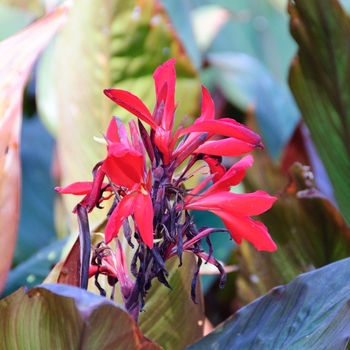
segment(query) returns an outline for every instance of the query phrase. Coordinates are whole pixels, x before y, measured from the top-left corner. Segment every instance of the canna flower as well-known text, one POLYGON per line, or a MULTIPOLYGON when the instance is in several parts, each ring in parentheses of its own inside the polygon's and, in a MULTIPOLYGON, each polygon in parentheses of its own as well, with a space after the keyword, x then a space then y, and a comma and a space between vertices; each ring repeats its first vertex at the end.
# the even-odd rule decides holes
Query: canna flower
POLYGON ((253 157, 246 154, 257 148, 263 149, 260 136, 245 126, 229 118, 215 119, 214 104, 207 89, 202 86, 202 98, 201 115, 191 126, 184 128, 184 119, 179 128, 174 131, 174 122, 176 105, 174 100, 176 77, 174 58, 159 66, 153 75, 157 100, 152 114, 138 97, 127 91, 118 89, 107 89, 103 92, 113 101, 134 115, 138 119, 129 123, 129 132, 119 118, 113 117, 105 135, 107 156, 93 168, 93 180, 89 182, 78 182, 56 190, 63 194, 85 195, 78 205, 85 207, 87 212, 100 208, 102 202, 113 197, 113 203, 108 213, 103 242, 97 247, 93 247, 93 257, 90 268, 90 277, 95 276, 95 285, 104 293, 98 282, 98 274, 105 274, 112 285, 119 282, 127 311, 137 320, 138 311, 142 310, 147 292, 154 277, 168 287, 165 261, 177 255, 181 265, 183 251, 194 253, 198 261, 191 288, 191 298, 195 301, 195 291, 196 281, 202 261, 215 265, 221 273, 220 287, 224 285, 226 277, 224 269, 213 256, 210 235, 215 232, 227 232, 239 245, 243 239, 251 242, 257 250, 273 251, 277 248, 264 225, 250 218, 269 210, 276 199, 262 191, 244 194, 237 194, 230 192, 231 187, 241 183, 247 170, 253 163, 253 157), (196 227, 190 210, 210 210, 222 220, 226 228, 196 227), (129 274, 122 247, 118 238, 122 233, 135 253, 130 266, 131 276, 129 274), (195 172, 201 172, 207 177, 193 189, 186 189, 186 182, 195 172), (222 156, 245 156, 228 170, 222 164, 222 156), (202 238, 209 244, 209 252, 204 251, 201 245, 202 238), (200 167, 192 168, 198 162, 205 164, 200 167))
POLYGON ((253 156, 246 156, 232 166, 230 170, 225 173, 225 175, 208 189, 198 195, 198 191, 202 189, 203 183, 190 192, 186 199, 185 204, 185 209, 202 210, 207 210, 212 212, 221 218, 236 243, 240 244, 243 238, 251 242, 257 250, 273 251, 277 248, 270 236, 266 227, 261 223, 253 220, 249 217, 258 215, 270 209, 276 198, 270 196, 266 193, 262 191, 258 191, 248 194, 237 194, 230 192, 230 187, 238 185, 242 180, 245 174, 247 168, 253 164, 253 156))

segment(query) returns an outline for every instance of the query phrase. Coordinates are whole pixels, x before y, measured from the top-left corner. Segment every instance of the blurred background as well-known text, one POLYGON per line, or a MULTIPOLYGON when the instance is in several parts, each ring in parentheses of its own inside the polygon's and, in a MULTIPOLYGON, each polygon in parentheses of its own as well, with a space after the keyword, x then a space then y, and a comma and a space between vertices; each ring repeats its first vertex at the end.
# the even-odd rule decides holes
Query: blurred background
MULTIPOLYGON (((238 309, 266 293, 275 286, 290 282, 297 275, 349 256, 350 215, 346 209, 349 183, 349 140, 347 136, 347 116, 334 107, 347 100, 347 88, 334 91, 333 82, 342 77, 341 64, 337 72, 328 67, 332 50, 322 51, 323 34, 319 30, 303 36, 300 23, 306 26, 313 18, 297 11, 286 0, 202 0, 96 1, 74 0, 67 22, 36 63, 25 91, 21 148, 22 174, 22 192, 18 239, 12 267, 2 297, 11 293, 23 285, 30 287, 41 283, 59 260, 67 254, 76 236, 78 223, 71 211, 78 199, 71 196, 58 197, 53 190, 56 185, 64 186, 75 181, 90 180, 92 167, 104 157, 105 150, 92 139, 105 131, 111 117, 116 115, 128 122, 132 116, 108 100, 102 93, 104 88, 116 87, 128 90, 140 97, 151 110, 155 101, 152 74, 156 67, 174 56, 177 60, 177 119, 179 123, 186 114, 191 121, 200 114, 200 84, 205 85, 211 92, 216 107, 216 118, 229 117, 246 124, 262 136, 265 149, 254 152, 255 164, 248 172, 243 186, 232 190, 241 192, 262 189, 279 199, 271 210, 258 219, 264 222, 279 248, 275 253, 256 252, 246 241, 238 247, 224 234, 212 234, 214 256, 225 264, 230 271, 226 287, 220 291, 218 287, 218 276, 204 265, 202 279, 206 315, 213 326, 217 325, 238 309), (299 21, 292 29, 291 35, 289 25, 291 17, 299 21), (333 91, 329 100, 324 97, 327 91, 333 91), (330 82, 312 90, 324 81, 330 82)), ((0 0, 0 40, 4 39, 22 29, 61 3, 54 0, 0 0)), ((198 226, 222 226, 220 220, 214 215, 194 213, 198 226)), ((341 40, 336 42, 333 59, 347 58, 341 40)), ((102 213, 92 213, 90 226, 96 226, 101 221, 102 213)), ((345 10, 350 9, 350 0, 340 2, 345 10)), ((236 159, 224 159, 225 164, 230 165, 236 159)), ((338 21, 349 21, 345 14, 338 21)), ((189 298, 189 289, 183 293, 189 298)))

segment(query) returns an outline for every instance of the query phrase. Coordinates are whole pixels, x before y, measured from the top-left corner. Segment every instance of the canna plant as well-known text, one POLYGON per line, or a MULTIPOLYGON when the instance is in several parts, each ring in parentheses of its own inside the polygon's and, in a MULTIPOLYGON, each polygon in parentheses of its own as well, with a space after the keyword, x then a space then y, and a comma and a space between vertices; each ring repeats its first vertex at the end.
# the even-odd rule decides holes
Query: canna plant
MULTIPOLYGON (((43 284, 29 289, 22 287, 0 301, 0 348, 9 349, 47 348, 52 349, 170 349, 236 348, 243 349, 345 349, 350 335, 349 283, 350 259, 334 262, 347 256, 349 251, 349 229, 336 208, 317 190, 309 166, 293 165, 291 184, 282 192, 278 154, 285 150, 281 163, 291 164, 290 147, 297 149, 292 159, 297 160, 302 147, 292 142, 283 150, 299 116, 287 128, 288 101, 258 73, 255 61, 231 48, 229 54, 218 52, 198 58, 183 20, 188 19, 188 8, 182 4, 175 6, 168 0, 98 2, 75 0, 72 8, 63 6, 14 37, 1 43, 2 109, 0 130, 2 145, 0 180, 0 238, 2 254, 0 265, 0 290, 4 285, 14 248, 18 212, 19 176, 19 143, 21 95, 35 58, 65 20, 70 9, 68 23, 57 43, 59 49, 53 65, 61 81, 55 95, 62 131, 56 134, 60 164, 64 170, 60 179, 63 184, 72 182, 69 172, 93 163, 92 178, 63 187, 57 187, 58 193, 82 196, 73 210, 78 219, 79 237, 69 254, 55 266, 43 284), (234 274, 235 284, 227 286, 229 300, 225 307, 236 303, 239 293, 251 302, 203 338, 204 315, 199 273, 204 264, 215 265, 220 275, 219 287, 225 286, 227 270, 218 259, 215 238, 225 236, 240 244, 232 254, 238 266, 238 275, 234 274), (187 80, 208 68, 216 68, 216 78, 206 82, 205 86, 220 86, 226 99, 241 107, 234 90, 250 96, 243 107, 257 102, 255 112, 260 131, 249 116, 252 130, 232 119, 214 117, 214 105, 208 90, 202 87, 202 105, 200 117, 190 126, 185 117, 180 124, 174 115, 183 116, 183 105, 190 116, 194 114, 198 84, 187 80), (103 105, 111 102, 101 94, 106 85, 119 88, 104 90, 106 96, 124 109, 115 118, 103 105), (80 151, 77 146, 69 155, 62 142, 68 146, 78 142, 93 161, 79 162, 76 156, 80 151), (224 223, 219 228, 210 219, 202 225, 195 211, 210 212, 224 223), (154 74, 156 100, 150 103, 149 87, 145 82, 158 64, 154 74), (91 149, 87 138, 100 130, 105 131, 96 148, 91 149), (238 194, 231 192, 231 187, 243 182, 252 193, 238 194), (251 217, 267 211, 260 219, 268 225, 273 241, 264 225, 251 217), (227 169, 222 159, 226 156, 237 161, 227 169), (253 164, 253 157, 247 154, 256 150, 255 172, 247 171, 253 164), (96 228, 90 229, 101 214, 105 221, 96 228), (277 199, 256 188, 279 194, 277 199), (175 84, 180 102, 179 109, 175 99, 175 84), (101 115, 101 123, 88 123, 101 115), (245 71, 243 81, 234 76, 245 71), (178 78, 175 71, 175 60, 169 57, 177 58, 178 78), (141 99, 121 87, 137 92, 141 99), (263 145, 259 133, 268 151, 260 152, 263 145), (67 70, 67 62, 77 63, 67 70), (283 101, 283 116, 278 114, 283 101)), ((290 70, 290 83, 300 108, 300 114, 307 124, 332 181, 342 215, 346 217, 346 205, 340 203, 348 192, 343 190, 347 173, 342 167, 333 167, 326 156, 333 152, 332 161, 340 164, 338 156, 344 157, 347 141, 335 126, 346 125, 346 87, 339 93, 339 76, 346 76, 348 48, 345 44, 349 33, 348 17, 336 0, 289 1, 292 33, 300 48, 290 70), (327 148, 317 135, 324 135, 335 144, 327 148), (315 59, 323 63, 317 67, 315 59)), ((48 246, 33 257, 37 265, 26 264, 19 285, 30 284, 26 277, 44 260, 52 269, 52 247, 48 246)), ((264 26, 253 17, 252 23, 259 32, 259 42, 264 43, 264 26)), ((227 48, 230 44, 225 33, 215 34, 227 48)), ((9 281, 23 267, 18 265, 10 273, 9 281)), ((26 234, 35 245, 38 240, 35 234, 26 234)), ((39 81, 53 82, 44 73, 39 81)))
MULTIPOLYGON (((252 243, 256 249, 272 252, 277 248, 264 225, 250 217, 263 213, 271 207, 276 198, 260 190, 247 194, 237 194, 230 192, 231 187, 239 184, 243 179, 247 170, 253 163, 253 156, 246 155, 227 170, 222 163, 222 156, 241 156, 263 146, 259 136, 245 126, 229 118, 214 119, 214 104, 207 89, 202 86, 202 107, 200 116, 190 127, 185 127, 185 118, 177 129, 173 131, 176 105, 174 99, 176 79, 175 59, 171 59, 156 69, 153 75, 157 100, 152 114, 138 97, 125 90, 115 89, 105 89, 105 95, 138 118, 137 124, 133 119, 129 124, 129 133, 120 119, 114 116, 104 137, 107 148, 107 157, 93 167, 93 182, 76 182, 63 188, 57 187, 57 191, 62 194, 85 195, 74 209, 78 218, 81 236, 89 236, 87 214, 113 198, 107 218, 103 242, 92 248, 92 257, 90 265, 81 268, 89 272, 89 277, 95 277, 95 283, 103 296, 107 294, 97 281, 100 274, 106 275, 111 286, 119 282, 123 301, 130 315, 137 321, 139 313, 144 307, 146 295, 152 284, 152 280, 156 278, 167 287, 172 288, 167 281, 168 273, 164 264, 171 258, 177 256, 181 267, 183 251, 193 253, 197 258, 197 265, 191 285, 191 298, 196 302, 196 284, 202 261, 216 266, 221 274, 220 287, 225 286, 226 274, 220 263, 212 255, 213 251, 209 236, 215 232, 227 232, 238 244, 244 239, 252 243), (190 210, 208 210, 221 218, 227 228, 197 227, 190 210), (134 253, 130 267, 130 275, 122 245, 118 237, 121 230, 134 253), (186 188, 186 182, 197 173, 205 178, 193 188, 186 188), (209 244, 209 253, 202 248, 202 238, 209 244)), ((81 286, 87 286, 87 275, 82 274, 81 286)), ((89 257, 90 245, 85 245, 85 255, 89 257)))

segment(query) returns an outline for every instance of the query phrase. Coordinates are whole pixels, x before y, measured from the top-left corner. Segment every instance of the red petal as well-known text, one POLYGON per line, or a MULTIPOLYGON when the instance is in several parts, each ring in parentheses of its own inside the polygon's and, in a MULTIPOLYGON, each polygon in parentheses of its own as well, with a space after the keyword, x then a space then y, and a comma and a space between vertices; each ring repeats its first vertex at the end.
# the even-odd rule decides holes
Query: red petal
POLYGON ((127 91, 118 89, 105 89, 104 94, 117 104, 136 116, 149 125, 153 128, 157 127, 154 121, 153 118, 148 109, 142 101, 136 96, 127 91))
MULTIPOLYGON (((202 109, 201 116, 195 121, 194 125, 206 120, 210 120, 214 119, 215 113, 214 108, 214 104, 212 100, 208 91, 202 85, 202 109)), ((177 158, 182 152, 187 149, 189 145, 193 144, 194 140, 201 136, 203 132, 195 132, 190 134, 184 143, 177 148, 173 155, 173 158, 177 158)), ((187 133, 180 129, 181 127, 176 130, 173 138, 173 142, 177 140, 181 136, 187 133)), ((208 133, 206 140, 211 136, 208 133)), ((195 151, 191 152, 194 153, 195 151)))
POLYGON ((245 126, 237 122, 232 119, 227 118, 223 118, 219 120, 206 120, 198 122, 187 128, 181 131, 180 135, 182 135, 194 132, 208 132, 212 134, 216 134, 234 138, 253 144, 257 146, 262 147, 261 140, 259 135, 255 133, 245 126))
POLYGON ((132 192, 121 199, 119 203, 112 213, 108 220, 105 230, 105 241, 107 245, 113 238, 117 236, 122 225, 124 221, 128 216, 132 214, 133 209, 136 198, 137 192, 132 192))
POLYGON ((223 177, 226 172, 226 168, 216 159, 212 158, 208 156, 204 156, 203 159, 208 165, 210 169, 211 174, 215 174, 215 176, 213 178, 213 183, 215 183, 223 177))
POLYGON ((172 128, 174 116, 174 111, 175 107, 174 103, 175 87, 176 82, 175 59, 170 59, 156 69, 153 76, 155 83, 156 92, 157 98, 157 105, 159 105, 162 101, 159 100, 160 94, 163 89, 164 84, 167 84, 166 96, 161 96, 164 101, 164 115, 162 119, 162 126, 164 130, 171 130, 172 128))
POLYGON ((248 153, 255 149, 258 146, 233 138, 224 139, 212 141, 208 141, 199 147, 194 153, 201 153, 210 155, 223 156, 240 156, 244 154, 248 153))
POLYGON ((120 186, 130 188, 136 183, 143 182, 144 172, 144 159, 143 155, 136 151, 130 148, 125 147, 122 143, 114 143, 109 146, 108 155, 103 164, 101 168, 105 173, 109 177, 113 183, 120 186))
POLYGON ((246 173, 246 169, 252 166, 254 160, 252 156, 250 155, 244 157, 236 163, 225 173, 223 177, 209 188, 205 193, 205 195, 213 194, 214 193, 224 191, 229 191, 231 186, 235 186, 239 184, 243 179, 246 173))
POLYGON ((248 217, 243 217, 230 214, 223 212, 213 212, 217 215, 222 219, 225 225, 232 234, 235 241, 239 244, 242 238, 252 243, 257 250, 262 250, 271 252, 277 249, 276 245, 269 234, 267 229, 261 222, 255 221, 248 217))
POLYGON ((167 131, 160 127, 157 127, 154 139, 155 146, 156 145, 163 157, 163 161, 165 165, 169 164, 170 160, 170 155, 172 152, 172 150, 169 145, 169 142, 171 138, 171 131, 167 131))
POLYGON ((152 202, 151 198, 149 194, 145 194, 140 191, 136 198, 134 206, 134 217, 141 237, 144 243, 152 250, 153 244, 153 237, 154 233, 153 226, 153 217, 154 215, 152 202))
POLYGON ((90 182, 76 182, 69 185, 63 188, 59 187, 56 187, 55 190, 61 194, 66 194, 81 195, 85 195, 90 193, 92 186, 93 182, 89 181, 90 182))
POLYGON ((261 214, 271 208, 272 204, 276 201, 276 197, 273 197, 262 191, 255 191, 257 192, 246 194, 237 194, 229 192, 220 192, 207 196, 203 195, 198 197, 185 207, 189 208, 187 209, 222 211, 229 213, 246 216, 253 216, 261 214))
POLYGON ((119 137, 117 124, 115 119, 113 117, 108 127, 106 135, 107 139, 112 142, 120 142, 120 138, 119 137))
POLYGON ((202 103, 201 116, 195 121, 198 122, 206 120, 214 120, 215 114, 214 102, 213 101, 208 90, 203 86, 202 87, 202 103))

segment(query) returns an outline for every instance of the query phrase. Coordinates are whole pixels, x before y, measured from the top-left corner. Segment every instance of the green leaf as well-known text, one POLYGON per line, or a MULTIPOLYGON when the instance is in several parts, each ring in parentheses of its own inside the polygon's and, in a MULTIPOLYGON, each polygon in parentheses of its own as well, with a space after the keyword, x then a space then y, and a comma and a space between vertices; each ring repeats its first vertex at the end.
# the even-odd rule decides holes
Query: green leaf
POLYGON ((161 349, 157 345, 152 343, 144 337, 134 322, 123 308, 117 304, 107 299, 78 288, 64 285, 56 284, 52 285, 43 285, 27 291, 23 288, 0 302, 0 336, 3 348, 15 350, 36 349, 53 349, 57 350, 82 349, 98 349, 103 350, 120 348, 121 349, 161 349))
POLYGON ((32 256, 18 265, 10 271, 7 280, 2 296, 6 296, 12 293, 22 286, 25 286, 31 288, 43 282, 43 281, 49 273, 52 268, 60 259, 62 251, 68 239, 62 239, 64 240, 57 241, 39 250, 32 256))
MULTIPOLYGON (((270 73, 275 78, 280 82, 284 83, 289 68, 290 60, 294 54, 295 50, 295 45, 288 31, 288 17, 285 9, 286 5, 284 1, 282 12, 278 7, 271 4, 271 1, 241 0, 242 1, 221 0, 210 1, 230 11, 230 17, 228 22, 223 27, 214 40, 209 50, 210 53, 229 52, 237 52, 246 54, 260 60, 270 73)), ((217 18, 213 17, 211 21, 205 23, 206 26, 214 25, 217 18)), ((203 0, 200 0, 200 5, 203 5, 203 0)))
POLYGON ((277 287, 263 297, 238 311, 235 315, 207 336, 186 349, 190 350, 210 348, 214 346, 219 349, 292 349, 345 349, 347 343, 350 336, 350 307, 349 284, 346 282, 350 280, 350 258, 332 264, 318 270, 301 275, 286 286, 277 287))
POLYGON ((289 79, 291 88, 304 119, 306 123, 333 185, 338 205, 348 224, 350 224, 350 214, 348 202, 348 195, 350 191, 349 177, 350 173, 350 87, 348 83, 350 76, 350 23, 349 18, 337 1, 331 0, 320 1, 314 0, 306 1, 297 0, 290 2, 289 9, 291 17, 291 32, 299 46, 299 50, 291 65, 289 79))
POLYGON ((186 0, 180 0, 176 1, 168 0, 160 0, 164 5, 167 12, 184 47, 194 66, 199 70, 202 66, 202 56, 200 51, 196 44, 193 31, 191 24, 191 19, 190 15, 191 11, 191 4, 186 0))
POLYGON ((277 81, 271 75, 267 70, 257 59, 241 53, 227 52, 210 54, 208 59, 210 64, 214 70, 214 80, 217 86, 221 89, 225 96, 232 104, 245 111, 253 107, 264 142, 272 158, 275 159, 281 154, 292 135, 299 120, 299 113, 294 101, 287 87, 277 81))
POLYGON ((178 267, 179 261, 177 258, 173 258, 167 262, 166 266, 169 273, 169 277, 168 281, 173 290, 170 290, 155 280, 146 299, 145 312, 140 313, 139 320, 139 325, 145 336, 160 345, 165 349, 181 350, 190 344, 201 338, 203 334, 204 316, 204 308, 199 280, 197 287, 197 306, 192 300, 190 296, 191 283, 196 265, 195 256, 186 252, 183 256, 183 265, 178 267))

